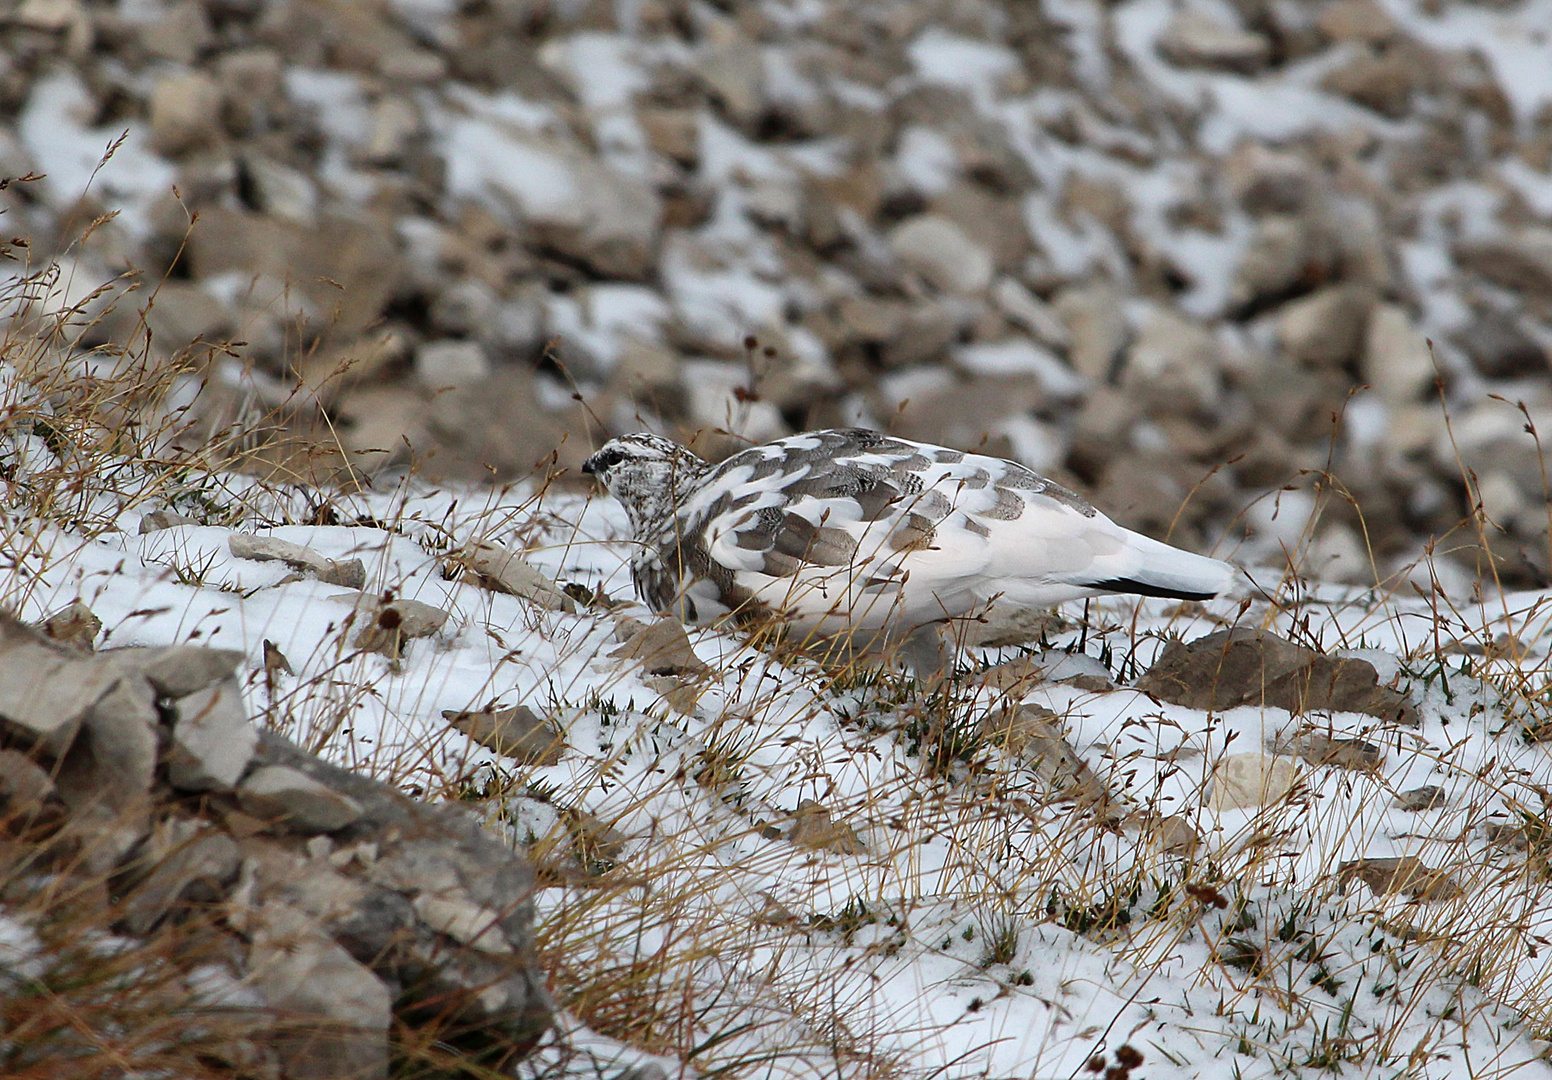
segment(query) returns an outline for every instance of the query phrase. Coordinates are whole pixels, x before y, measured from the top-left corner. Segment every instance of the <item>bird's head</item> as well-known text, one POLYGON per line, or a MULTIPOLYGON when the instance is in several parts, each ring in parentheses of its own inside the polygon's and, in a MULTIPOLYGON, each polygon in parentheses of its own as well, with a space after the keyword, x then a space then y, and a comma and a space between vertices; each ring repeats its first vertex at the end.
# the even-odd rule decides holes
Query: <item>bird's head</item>
POLYGON ((677 504, 681 494, 708 469, 707 462, 670 440, 645 432, 626 435, 610 440, 582 464, 582 472, 593 476, 624 504, 638 524, 677 504))

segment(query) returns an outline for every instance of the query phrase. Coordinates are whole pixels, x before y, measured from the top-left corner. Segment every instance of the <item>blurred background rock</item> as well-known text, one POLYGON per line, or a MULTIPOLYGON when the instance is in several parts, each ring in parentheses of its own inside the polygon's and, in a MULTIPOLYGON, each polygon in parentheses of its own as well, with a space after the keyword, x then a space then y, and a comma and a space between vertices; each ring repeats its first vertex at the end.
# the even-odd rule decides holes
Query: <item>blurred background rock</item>
POLYGON ((606 435, 649 426, 715 454, 805 428, 858 423, 1016 458, 1084 489, 1121 521, 1199 549, 1349 584, 1402 579, 1468 593, 1478 579, 1547 585, 1548 498, 1537 432, 1552 430, 1552 3, 1444 0, 1124 0, 119 0, 20 0, 0 10, 0 176, 47 175, 0 189, 0 230, 28 240, 32 269, 62 259, 59 292, 73 301, 112 281, 83 311, 78 348, 117 345, 203 374, 185 437, 250 424, 265 461, 299 476, 363 477, 411 466, 430 479, 505 480, 576 465, 606 435))

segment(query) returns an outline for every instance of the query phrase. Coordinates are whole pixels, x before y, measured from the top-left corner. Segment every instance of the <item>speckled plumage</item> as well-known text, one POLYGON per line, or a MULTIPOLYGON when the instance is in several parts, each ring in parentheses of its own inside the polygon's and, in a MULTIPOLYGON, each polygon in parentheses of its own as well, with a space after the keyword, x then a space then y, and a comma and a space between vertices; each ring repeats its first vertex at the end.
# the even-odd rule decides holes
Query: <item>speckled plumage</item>
POLYGON ((583 466, 625 504, 639 546, 632 560, 633 579, 644 602, 691 621, 775 616, 807 632, 881 631, 893 637, 992 607, 1036 608, 1090 595, 1122 592, 1203 600, 1226 589, 1234 572, 1228 564, 1182 551, 1118 526, 1079 496, 1013 462, 905 440, 859 428, 806 433, 745 450, 713 466, 660 436, 639 433, 610 441, 583 466))

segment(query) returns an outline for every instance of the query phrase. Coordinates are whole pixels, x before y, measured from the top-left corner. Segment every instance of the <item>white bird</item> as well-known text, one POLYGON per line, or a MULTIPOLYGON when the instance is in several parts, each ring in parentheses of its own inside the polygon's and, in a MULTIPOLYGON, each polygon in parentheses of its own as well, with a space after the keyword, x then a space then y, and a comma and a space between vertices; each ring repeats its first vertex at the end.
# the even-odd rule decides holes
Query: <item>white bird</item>
POLYGON ((1119 526, 1074 493, 1017 463, 852 428, 800 434, 741 451, 714 465, 659 435, 637 433, 610 440, 581 466, 624 504, 637 543, 631 569, 637 592, 647 605, 690 622, 778 620, 799 633, 871 645, 903 643, 917 669, 945 663, 938 628, 951 620, 997 611, 1046 608, 1071 599, 1114 593, 1202 600, 1228 589, 1236 572, 1228 563, 1186 552, 1119 526))

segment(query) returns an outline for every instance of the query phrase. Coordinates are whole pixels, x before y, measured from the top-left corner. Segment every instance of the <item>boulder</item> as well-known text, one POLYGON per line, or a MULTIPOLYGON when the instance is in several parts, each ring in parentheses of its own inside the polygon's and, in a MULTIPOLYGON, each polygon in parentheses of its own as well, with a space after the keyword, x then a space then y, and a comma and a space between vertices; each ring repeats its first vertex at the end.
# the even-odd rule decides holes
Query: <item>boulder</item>
POLYGON ((1398 724, 1417 725, 1417 708, 1401 692, 1379 685, 1375 668, 1363 659, 1330 657, 1262 630, 1242 627, 1215 632, 1188 643, 1172 640, 1138 683, 1138 688, 1158 699, 1193 708, 1219 711, 1243 705, 1267 705, 1299 714, 1319 710, 1366 713, 1398 724))

